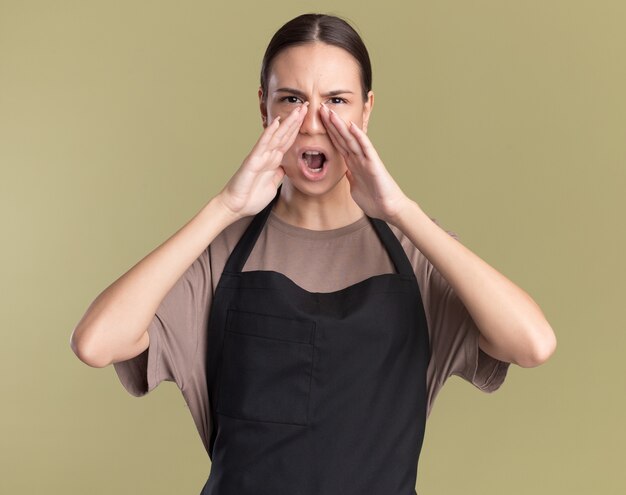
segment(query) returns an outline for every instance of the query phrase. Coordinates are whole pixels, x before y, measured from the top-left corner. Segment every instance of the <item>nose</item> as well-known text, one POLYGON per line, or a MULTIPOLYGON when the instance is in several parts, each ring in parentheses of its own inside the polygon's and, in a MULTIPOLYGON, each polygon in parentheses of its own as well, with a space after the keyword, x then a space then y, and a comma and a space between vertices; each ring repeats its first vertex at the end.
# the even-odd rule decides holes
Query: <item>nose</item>
POLYGON ((304 118, 300 129, 300 133, 307 134, 325 134, 326 130, 321 118, 321 107, 320 102, 311 99, 309 102, 307 113, 304 118))

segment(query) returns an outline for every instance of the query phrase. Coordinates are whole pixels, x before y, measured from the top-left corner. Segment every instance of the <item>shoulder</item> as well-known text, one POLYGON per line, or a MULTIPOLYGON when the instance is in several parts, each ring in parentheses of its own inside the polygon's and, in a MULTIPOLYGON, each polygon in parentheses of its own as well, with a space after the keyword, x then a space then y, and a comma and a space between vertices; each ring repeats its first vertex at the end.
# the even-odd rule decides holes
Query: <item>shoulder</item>
MULTIPOLYGON (((403 247, 412 264, 415 268, 419 265, 430 262, 426 258, 406 235, 402 231, 400 228, 392 224, 388 223, 388 225, 403 247)), ((457 240, 459 240, 458 236, 455 232, 446 230, 436 218, 429 217, 430 219, 452 237, 457 240)))
MULTIPOLYGON (((431 320, 430 309, 438 307, 440 303, 450 296, 453 291, 448 282, 439 271, 432 263, 413 243, 399 228, 389 223, 389 227, 396 236, 401 244, 411 264, 418 283, 423 301, 425 305, 427 319, 431 320)), ((445 230, 435 218, 430 217, 432 221, 452 237, 458 241, 458 235, 451 231, 445 230)))
POLYGON ((234 248, 248 226, 253 220, 254 216, 246 216, 237 220, 228 226, 217 235, 211 243, 209 247, 210 254, 230 253, 234 248))

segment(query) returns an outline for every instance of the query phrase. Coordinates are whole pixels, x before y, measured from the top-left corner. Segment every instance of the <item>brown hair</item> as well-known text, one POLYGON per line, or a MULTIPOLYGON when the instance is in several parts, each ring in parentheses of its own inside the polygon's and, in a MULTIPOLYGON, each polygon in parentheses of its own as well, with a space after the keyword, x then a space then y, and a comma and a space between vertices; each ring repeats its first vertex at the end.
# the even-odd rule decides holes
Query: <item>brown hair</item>
POLYGON ((296 17, 285 23, 274 35, 270 41, 264 55, 261 68, 260 82, 263 93, 263 101, 267 101, 267 84, 270 67, 273 59, 283 50, 289 47, 314 42, 322 42, 342 48, 351 54, 359 64, 360 71, 363 101, 367 102, 367 95, 372 85, 372 74, 370 58, 364 43, 360 36, 348 22, 338 16, 313 13, 307 13, 296 17))

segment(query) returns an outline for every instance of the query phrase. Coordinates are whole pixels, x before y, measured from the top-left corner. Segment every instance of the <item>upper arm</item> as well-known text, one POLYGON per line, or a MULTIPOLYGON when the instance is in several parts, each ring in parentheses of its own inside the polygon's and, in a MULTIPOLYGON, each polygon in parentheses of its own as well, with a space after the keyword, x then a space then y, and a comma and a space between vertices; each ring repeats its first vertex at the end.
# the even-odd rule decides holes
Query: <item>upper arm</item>
POLYGON ((139 355, 147 349, 148 349, 150 342, 150 338, 147 328, 137 341, 129 345, 117 356, 112 360, 111 364, 131 359, 139 355))
POLYGON ((128 358, 115 361, 114 366, 120 380, 126 389, 133 395, 140 396, 152 390, 162 381, 174 381, 182 391, 196 360, 201 325, 212 301, 212 287, 208 254, 206 250, 192 264, 174 285, 160 304, 146 331, 136 343, 128 347, 128 358))
POLYGON ((505 362, 510 362, 505 356, 501 355, 496 347, 491 344, 484 336, 481 332, 479 338, 479 348, 484 352, 495 359, 505 362))

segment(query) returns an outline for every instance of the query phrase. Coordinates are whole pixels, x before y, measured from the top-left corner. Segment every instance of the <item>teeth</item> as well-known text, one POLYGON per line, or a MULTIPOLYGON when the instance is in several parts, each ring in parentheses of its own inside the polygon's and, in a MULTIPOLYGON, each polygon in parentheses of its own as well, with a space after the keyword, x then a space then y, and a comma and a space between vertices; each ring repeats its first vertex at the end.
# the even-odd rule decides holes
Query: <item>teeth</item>
MULTIPOLYGON (((311 156, 316 156, 320 155, 324 156, 324 153, 316 150, 309 150, 302 153, 303 160, 304 160, 309 163, 311 162, 311 156)), ((313 173, 318 173, 322 171, 323 169, 323 165, 318 168, 313 169, 309 167, 309 171, 313 173)))

